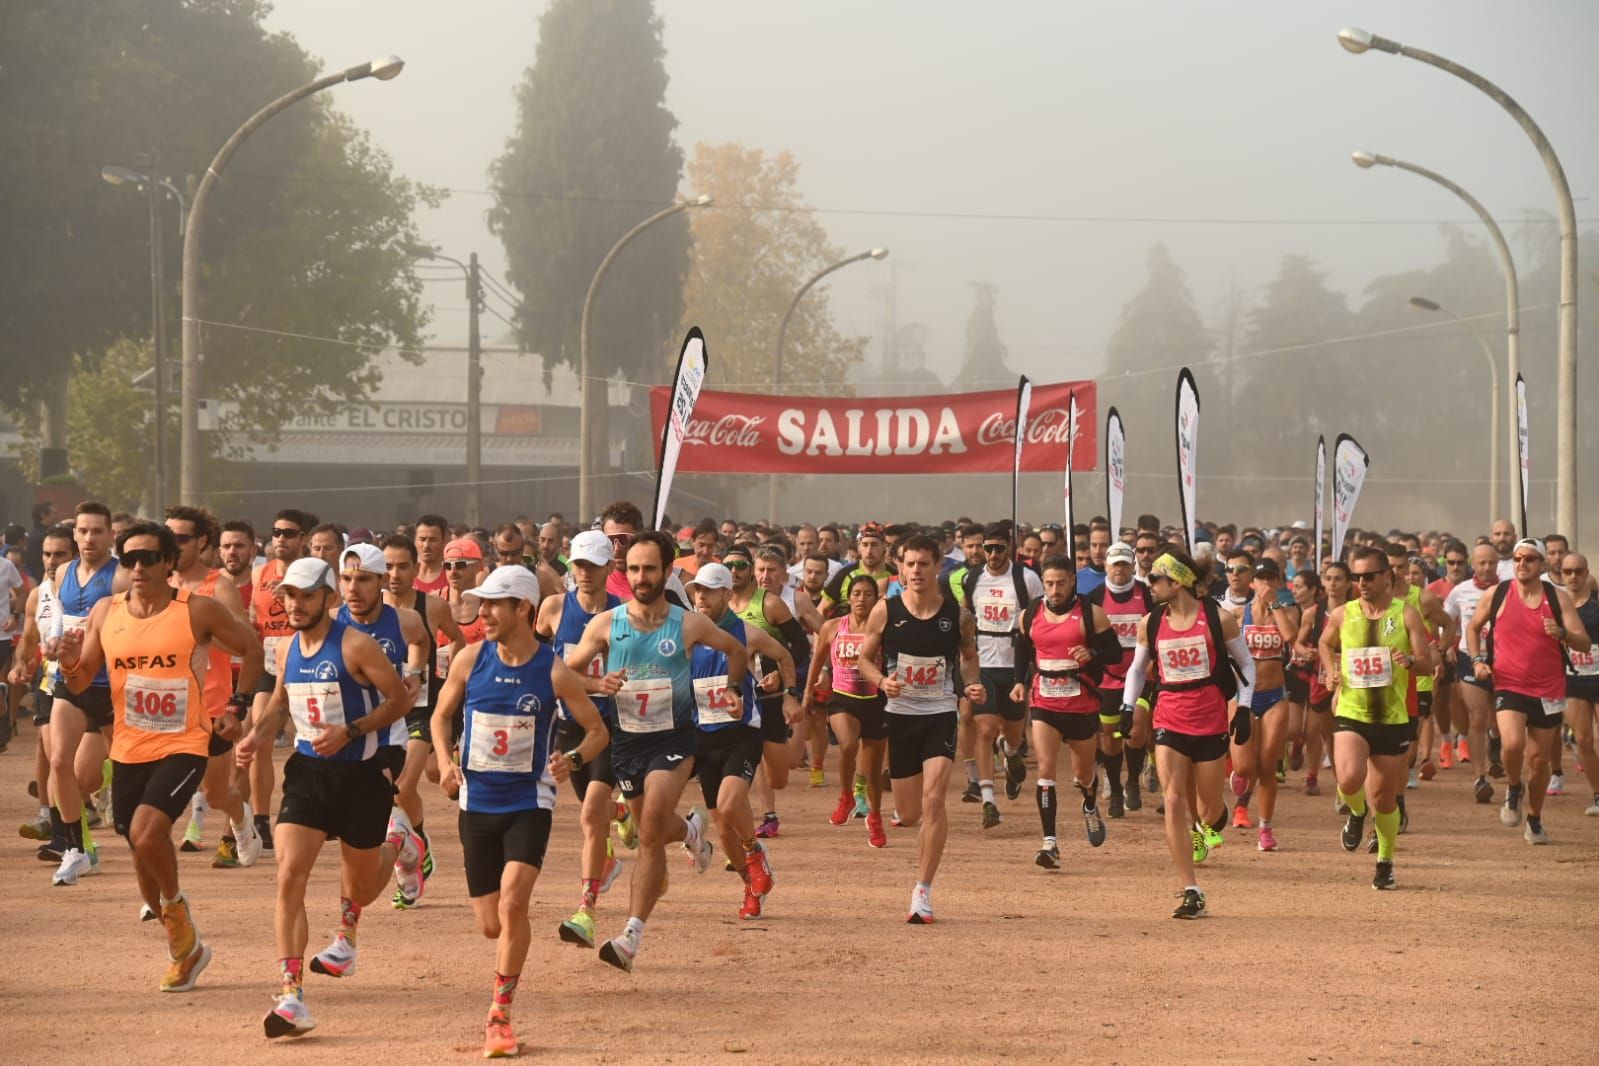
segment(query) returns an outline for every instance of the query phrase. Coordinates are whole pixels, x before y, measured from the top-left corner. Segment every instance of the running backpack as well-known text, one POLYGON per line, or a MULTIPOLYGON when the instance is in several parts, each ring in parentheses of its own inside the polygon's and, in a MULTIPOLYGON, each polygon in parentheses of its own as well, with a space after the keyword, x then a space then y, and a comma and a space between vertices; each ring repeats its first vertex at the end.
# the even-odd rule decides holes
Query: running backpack
MULTIPOLYGON (((1218 653, 1209 678, 1191 682, 1172 684, 1166 683, 1162 674, 1158 687, 1161 691, 1182 691, 1215 684, 1227 701, 1237 698, 1239 676, 1227 648, 1218 603, 1208 598, 1199 601, 1205 613, 1211 640, 1218 653)), ((1167 610, 1167 604, 1157 604, 1148 616, 1146 631, 1152 643, 1157 640, 1161 623, 1167 610)), ((1158 671, 1159 658, 1157 653, 1156 659, 1158 671)))
MULTIPOLYGON (((1513 580, 1506 580, 1499 583, 1495 588, 1491 601, 1484 650, 1488 666, 1492 667, 1494 655, 1494 624, 1503 605, 1513 580)), ((1552 613, 1556 613, 1557 625, 1559 603, 1557 591, 1549 581, 1543 580, 1541 584, 1552 613)), ((1562 642, 1558 644, 1561 654, 1565 672, 1568 676, 1574 672, 1566 645, 1562 642)))

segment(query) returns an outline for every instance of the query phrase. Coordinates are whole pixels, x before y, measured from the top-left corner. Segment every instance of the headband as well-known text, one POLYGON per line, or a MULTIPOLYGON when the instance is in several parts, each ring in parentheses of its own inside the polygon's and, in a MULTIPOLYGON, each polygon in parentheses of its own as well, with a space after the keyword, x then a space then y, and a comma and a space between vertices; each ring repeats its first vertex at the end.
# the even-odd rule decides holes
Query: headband
POLYGON ((1180 585, 1192 589, 1197 585, 1197 575, 1186 565, 1168 553, 1160 556, 1152 565, 1151 573, 1165 576, 1180 585))

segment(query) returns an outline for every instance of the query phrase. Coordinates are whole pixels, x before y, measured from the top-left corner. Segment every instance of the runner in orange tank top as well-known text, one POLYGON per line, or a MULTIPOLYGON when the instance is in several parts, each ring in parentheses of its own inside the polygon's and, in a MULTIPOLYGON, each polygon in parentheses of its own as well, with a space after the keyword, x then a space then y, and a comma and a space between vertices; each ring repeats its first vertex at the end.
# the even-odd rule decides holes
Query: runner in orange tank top
POLYGON ((212 954, 194 926, 187 900, 180 887, 171 826, 201 782, 213 733, 230 742, 243 734, 239 717, 245 697, 236 695, 214 726, 204 707, 203 688, 208 662, 207 646, 214 640, 244 650, 243 678, 253 687, 262 668, 262 654, 244 622, 209 597, 195 597, 169 584, 180 548, 170 528, 144 521, 126 528, 116 543, 120 566, 132 579, 129 593, 110 596, 95 606, 84 629, 65 631, 59 648, 62 677, 73 691, 85 690, 103 665, 108 675, 114 720, 111 754, 114 826, 131 845, 139 888, 146 905, 158 911, 168 937, 169 963, 158 987, 176 993, 192 989, 212 954))
MULTIPOLYGON (((264 845, 253 819, 253 812, 240 791, 248 783, 231 758, 231 745, 214 734, 209 747, 206 772, 180 850, 200 851, 205 806, 225 813, 228 828, 219 842, 212 866, 219 869, 254 865, 264 845)), ((172 531, 180 549, 171 584, 194 595, 213 598, 242 623, 247 621, 246 609, 233 581, 223 579, 223 571, 207 568, 205 556, 220 534, 217 520, 208 509, 177 505, 166 510, 166 527, 172 531)), ((225 712, 236 683, 233 666, 235 656, 242 662, 243 649, 229 649, 214 641, 209 645, 202 698, 205 712, 213 721, 225 712)))

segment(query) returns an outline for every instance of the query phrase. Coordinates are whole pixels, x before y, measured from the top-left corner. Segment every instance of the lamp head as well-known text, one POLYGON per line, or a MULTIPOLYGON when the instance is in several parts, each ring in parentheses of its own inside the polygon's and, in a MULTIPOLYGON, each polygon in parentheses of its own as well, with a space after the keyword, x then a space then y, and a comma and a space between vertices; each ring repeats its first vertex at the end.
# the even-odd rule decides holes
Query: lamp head
POLYGON ((875 260, 880 260, 886 258, 889 253, 889 249, 878 247, 870 250, 869 257, 875 260))
POLYGON ((1378 159, 1375 154, 1362 151, 1356 151, 1351 153, 1351 160, 1358 167, 1365 169, 1369 169, 1377 163, 1378 159))
POLYGON ((703 194, 692 201, 690 205, 700 207, 709 206, 714 203, 714 199, 712 195, 708 194, 703 194))
POLYGON ((370 76, 385 81, 394 79, 403 69, 405 63, 400 57, 391 54, 374 60, 370 63, 370 76))
POLYGON ((102 180, 111 185, 121 185, 128 184, 143 185, 149 180, 147 176, 129 168, 120 166, 107 166, 102 168, 101 173, 102 180))
POLYGON ((1372 34, 1363 29, 1354 27, 1345 27, 1338 32, 1338 41, 1345 50, 1353 54, 1361 54, 1372 48, 1372 34))
POLYGON ((1418 296, 1413 296, 1408 301, 1411 307, 1415 309, 1431 312, 1436 312, 1442 309, 1439 304, 1427 298, 1418 296))

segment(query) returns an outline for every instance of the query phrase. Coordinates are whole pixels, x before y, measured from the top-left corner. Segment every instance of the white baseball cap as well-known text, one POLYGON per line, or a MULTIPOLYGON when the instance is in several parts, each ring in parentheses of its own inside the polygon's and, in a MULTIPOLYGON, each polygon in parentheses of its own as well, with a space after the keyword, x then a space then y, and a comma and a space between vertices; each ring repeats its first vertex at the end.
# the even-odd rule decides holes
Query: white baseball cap
POLYGON ((477 588, 465 592, 462 599, 471 607, 478 607, 483 600, 507 599, 521 599, 537 604, 541 596, 540 584, 536 575, 526 567, 519 565, 497 566, 477 588))
POLYGON ((568 557, 572 560, 581 560, 600 567, 614 561, 614 551, 612 543, 607 535, 598 530, 586 530, 576 535, 572 540, 568 557))
POLYGON ((383 551, 374 544, 366 543, 358 543, 349 546, 342 552, 339 559, 341 571, 347 569, 356 569, 383 577, 387 577, 387 568, 383 551), (349 562, 352 556, 357 560, 353 567, 349 562))
POLYGON ((731 571, 721 563, 711 562, 702 565, 694 576, 686 583, 686 587, 691 588, 697 586, 709 589, 731 589, 733 585, 731 571))
POLYGON ((331 589, 336 589, 336 579, 333 569, 322 560, 312 557, 305 557, 297 560, 290 564, 278 587, 288 587, 304 590, 309 590, 321 586, 331 589))
POLYGON ((1512 555, 1522 549, 1529 549, 1533 551, 1541 558, 1547 558, 1545 548, 1542 542, 1535 538, 1528 537, 1520 540, 1513 546, 1512 555))
POLYGON ((1116 562, 1136 563, 1136 554, 1132 546, 1119 541, 1109 547, 1106 554, 1106 565, 1116 562))

